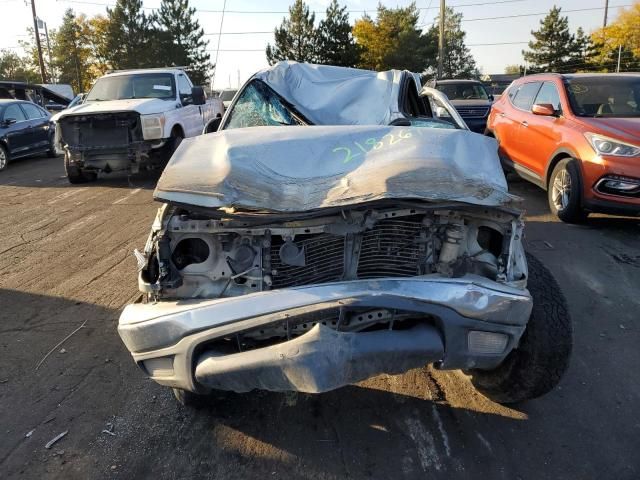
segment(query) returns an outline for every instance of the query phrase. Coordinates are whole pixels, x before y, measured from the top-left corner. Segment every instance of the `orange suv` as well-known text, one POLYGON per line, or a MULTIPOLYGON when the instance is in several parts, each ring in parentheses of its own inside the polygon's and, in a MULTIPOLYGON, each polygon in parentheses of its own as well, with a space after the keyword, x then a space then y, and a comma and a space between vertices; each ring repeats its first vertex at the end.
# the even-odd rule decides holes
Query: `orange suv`
POLYGON ((591 212, 640 216, 640 74, 540 74, 523 77, 515 81, 493 105, 488 120, 486 134, 495 137, 499 144, 500 156, 504 166, 546 190, 551 211, 565 222, 581 222, 591 212))

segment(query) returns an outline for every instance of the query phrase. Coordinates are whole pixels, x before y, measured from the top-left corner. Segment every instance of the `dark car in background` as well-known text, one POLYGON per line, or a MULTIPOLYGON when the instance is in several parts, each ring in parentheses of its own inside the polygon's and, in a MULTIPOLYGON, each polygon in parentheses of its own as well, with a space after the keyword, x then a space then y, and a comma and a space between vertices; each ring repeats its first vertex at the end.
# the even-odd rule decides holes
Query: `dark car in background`
POLYGON ((43 108, 30 102, 4 99, 0 99, 0 171, 5 169, 9 161, 34 154, 46 153, 51 157, 56 156, 53 144, 53 129, 50 119, 50 114, 43 108))
POLYGON ((472 131, 479 133, 484 133, 486 126, 487 119, 493 100, 493 95, 489 94, 482 82, 475 80, 455 80, 438 80, 434 82, 433 86, 445 94, 449 99, 465 122, 472 131))

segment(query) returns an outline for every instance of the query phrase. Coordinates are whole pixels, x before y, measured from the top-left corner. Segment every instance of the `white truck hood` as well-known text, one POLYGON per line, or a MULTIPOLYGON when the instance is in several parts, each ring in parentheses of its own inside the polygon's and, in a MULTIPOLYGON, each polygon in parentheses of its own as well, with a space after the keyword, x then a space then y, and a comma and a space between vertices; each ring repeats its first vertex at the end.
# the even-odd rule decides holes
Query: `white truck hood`
POLYGON ((228 207, 275 212, 298 212, 330 207, 339 207, 384 199, 408 199, 432 201, 453 201, 486 206, 507 206, 519 198, 508 193, 506 181, 499 163, 496 140, 464 130, 413 127, 375 126, 280 126, 233 129, 184 140, 171 159, 158 182, 154 195, 156 200, 208 208, 228 207))
POLYGON ((162 113, 176 108, 176 100, 165 100, 154 98, 141 98, 137 99, 131 99, 104 101, 92 101, 78 105, 69 109, 62 111, 55 120, 71 115, 78 115, 109 112, 135 111, 142 115, 158 113, 162 113))

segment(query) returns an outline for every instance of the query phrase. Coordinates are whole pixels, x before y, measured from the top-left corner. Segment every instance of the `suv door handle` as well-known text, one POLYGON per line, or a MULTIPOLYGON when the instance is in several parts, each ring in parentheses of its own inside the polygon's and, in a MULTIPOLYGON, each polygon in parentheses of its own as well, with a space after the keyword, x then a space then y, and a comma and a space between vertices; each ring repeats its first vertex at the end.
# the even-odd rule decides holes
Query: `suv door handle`
POLYGON ((502 112, 498 115, 501 117, 505 117, 507 115, 503 112, 502 112))
POLYGON ((521 124, 522 126, 527 127, 528 127, 528 122, 526 121, 522 121, 521 124))

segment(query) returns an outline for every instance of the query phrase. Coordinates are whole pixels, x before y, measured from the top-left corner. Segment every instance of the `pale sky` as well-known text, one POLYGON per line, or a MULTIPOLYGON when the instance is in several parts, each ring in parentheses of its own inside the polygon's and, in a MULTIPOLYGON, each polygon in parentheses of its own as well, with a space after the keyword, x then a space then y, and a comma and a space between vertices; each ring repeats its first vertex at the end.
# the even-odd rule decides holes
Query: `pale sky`
MULTIPOLYGON (((587 33, 602 26, 604 0, 447 0, 447 5, 464 14, 463 28, 468 32, 466 42, 483 73, 503 73, 506 65, 522 63, 521 51, 527 44, 485 45, 504 42, 528 42, 531 38, 530 31, 539 27, 539 21, 554 4, 560 5, 569 17, 570 27, 574 32, 581 25, 587 33), (538 13, 544 15, 494 19, 485 18, 538 13), (570 12, 577 9, 595 9, 586 11, 570 12)), ((267 66, 264 50, 268 42, 273 43, 273 31, 281 22, 292 0, 273 0, 266 2, 255 0, 227 0, 222 31, 215 84, 216 88, 236 87, 255 72, 267 66), (243 11, 265 11, 277 13, 240 13, 243 11), (245 34, 239 32, 269 32, 245 34)), ((4 14, 0 27, 0 49, 9 48, 19 51, 17 41, 27 38, 26 29, 33 25, 29 0, 0 0, 4 14)), ((60 24, 64 11, 70 7, 89 16, 105 12, 105 5, 113 4, 116 0, 36 0, 37 14, 52 30, 60 24)), ((224 0, 191 0, 191 5, 196 7, 198 20, 207 34, 212 61, 215 57, 224 0)), ((351 24, 365 12, 374 15, 379 0, 348 0, 339 2, 349 8, 351 24)), ((439 0, 419 0, 415 3, 421 10, 421 22, 427 28, 438 14, 439 0)), ((306 0, 311 9, 317 11, 316 21, 320 20, 330 0, 306 0)), ((631 4, 633 0, 611 0, 608 19, 615 19, 619 9, 615 6, 631 4)), ((409 0, 380 0, 387 7, 405 6, 411 4, 409 0)), ((161 0, 144 0, 144 7, 148 9, 158 8, 161 0)))

